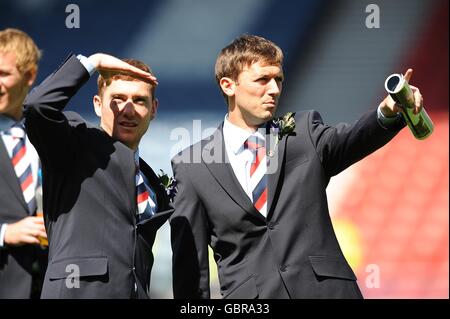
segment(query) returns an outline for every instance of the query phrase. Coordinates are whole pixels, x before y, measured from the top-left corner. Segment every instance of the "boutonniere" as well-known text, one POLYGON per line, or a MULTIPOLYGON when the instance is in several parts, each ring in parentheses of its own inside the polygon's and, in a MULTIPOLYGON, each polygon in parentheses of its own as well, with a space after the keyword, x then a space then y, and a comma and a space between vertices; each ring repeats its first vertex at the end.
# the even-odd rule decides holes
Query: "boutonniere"
POLYGON ((164 188, 168 197, 171 203, 177 192, 177 182, 175 178, 173 177, 169 177, 161 168, 160 170, 161 174, 157 175, 160 183, 164 188))
POLYGON ((271 123, 271 127, 274 131, 278 138, 275 142, 275 147, 281 139, 286 135, 287 135, 291 134, 294 130, 296 125, 295 122, 295 112, 289 112, 284 115, 285 116, 274 118, 272 119, 271 123))

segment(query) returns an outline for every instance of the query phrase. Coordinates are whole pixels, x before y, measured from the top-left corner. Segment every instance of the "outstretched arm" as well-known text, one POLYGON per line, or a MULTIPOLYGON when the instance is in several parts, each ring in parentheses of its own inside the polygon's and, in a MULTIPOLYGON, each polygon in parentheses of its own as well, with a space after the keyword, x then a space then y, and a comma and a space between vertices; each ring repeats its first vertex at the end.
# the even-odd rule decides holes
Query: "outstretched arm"
MULTIPOLYGON (((317 112, 311 114, 310 125, 310 133, 311 139, 316 148, 317 153, 328 176, 334 176, 351 165, 380 148, 392 139, 399 131, 405 125, 403 121, 396 120, 400 108, 389 95, 379 104, 379 109, 385 118, 379 119, 376 110, 370 111, 365 114, 357 121, 351 125, 343 123, 333 126, 325 125, 317 112)), ((418 88, 411 86, 414 93, 415 105, 415 113, 419 112, 423 106, 423 98, 418 88)), ((409 68, 404 76, 407 81, 411 79, 413 70, 409 68)))

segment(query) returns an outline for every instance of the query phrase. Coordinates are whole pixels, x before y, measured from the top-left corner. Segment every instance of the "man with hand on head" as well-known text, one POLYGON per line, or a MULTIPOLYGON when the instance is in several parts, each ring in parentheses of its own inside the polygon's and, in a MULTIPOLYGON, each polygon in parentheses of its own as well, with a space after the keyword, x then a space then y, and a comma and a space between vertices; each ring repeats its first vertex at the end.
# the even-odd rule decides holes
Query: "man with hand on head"
MULTIPOLYGON (((389 142, 405 125, 399 112, 399 108, 389 96, 353 124, 325 125, 317 111, 305 111, 275 119, 274 116, 282 90, 283 76, 283 54, 280 48, 269 40, 257 36, 243 35, 221 50, 216 62, 216 80, 227 102, 228 112, 222 125, 209 137, 183 151, 171 161, 179 190, 174 202, 175 210, 171 218, 173 261, 173 286, 175 298, 210 298, 209 278, 208 245, 212 247, 218 270, 222 298, 362 298, 354 275, 340 248, 333 229, 327 206, 326 188, 330 178, 389 142), (199 157, 195 150, 201 151, 201 163, 191 160, 199 157)), ((418 89, 413 87, 417 112, 421 109, 423 101, 418 89)), ((413 72, 410 68, 404 77, 409 80, 413 72)))
POLYGON ((157 229, 163 224, 170 214, 168 197, 158 178, 153 171, 139 156, 139 143, 156 113, 158 101, 155 97, 156 79, 146 64, 136 60, 121 60, 107 54, 95 54, 88 57, 71 55, 62 65, 27 97, 25 113, 25 125, 31 141, 41 157, 43 177, 43 197, 45 212, 45 221, 49 238, 49 263, 44 282, 42 298, 149 298, 151 268, 153 263, 152 247, 157 229), (95 112, 100 118, 100 127, 90 125, 75 112, 62 112, 71 98, 96 70, 100 73, 98 80, 98 94, 93 97, 95 112))
POLYGON ((35 81, 38 69, 38 64, 41 54, 31 37, 21 30, 8 28, 0 31, 0 206, 0 298, 38 298, 40 294, 47 261, 47 249, 39 244, 47 238, 42 216, 36 216, 37 203, 36 190, 40 187, 39 174, 40 165, 38 156, 33 146, 26 135, 23 124, 23 102, 30 88, 35 81))

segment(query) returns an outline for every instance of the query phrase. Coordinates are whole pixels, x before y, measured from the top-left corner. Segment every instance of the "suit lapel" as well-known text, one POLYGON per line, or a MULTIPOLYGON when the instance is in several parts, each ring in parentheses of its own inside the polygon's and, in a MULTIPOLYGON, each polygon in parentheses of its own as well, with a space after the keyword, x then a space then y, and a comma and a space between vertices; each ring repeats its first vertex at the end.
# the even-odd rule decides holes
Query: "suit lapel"
MULTIPOLYGON (((127 196, 128 202, 133 204, 135 209, 136 205, 136 196, 135 173, 135 168, 134 155, 133 151, 119 141, 115 141, 114 144, 116 150, 115 154, 117 155, 121 172, 121 176, 125 185, 125 189, 120 190, 127 196)), ((135 221, 135 210, 131 209, 130 208, 130 212, 132 212, 132 217, 135 221)))
POLYGON ((11 188, 11 189, 18 200, 24 208, 28 213, 28 207, 25 201, 20 185, 10 158, 8 154, 2 138, 0 136, 0 178, 4 179, 6 185, 11 188))
POLYGON ((257 211, 253 204, 246 194, 236 177, 227 157, 225 146, 223 139, 223 123, 215 132, 212 136, 210 142, 206 141, 207 144, 202 148, 202 161, 206 166, 209 171, 224 190, 243 210, 261 220, 265 221, 264 215, 257 211))
MULTIPOLYGON (((283 136, 283 137, 276 145, 273 150, 270 149, 267 151, 268 163, 267 162, 268 168, 267 174, 268 180, 268 187, 267 210, 267 218, 269 219, 272 213, 275 206, 276 200, 278 197, 279 189, 278 189, 281 172, 284 171, 284 164, 285 152, 287 140, 287 136, 283 136)), ((269 145, 273 144, 274 139, 273 135, 269 135, 271 136, 266 136, 266 140, 270 139, 271 143, 269 145)))
MULTIPOLYGON (((134 152, 122 143, 119 141, 115 141, 114 144, 116 150, 115 153, 119 162, 121 177, 125 186, 124 192, 120 194, 125 194, 127 202, 131 203, 134 208, 136 207, 136 196, 135 167, 134 152)), ((152 189, 156 192, 158 211, 166 209, 168 202, 165 195, 165 191, 160 184, 159 179, 147 163, 141 159, 139 159, 140 161, 139 165, 141 170, 148 180, 152 189)), ((135 209, 130 209, 132 219, 135 220, 135 209)), ((150 219, 151 219, 158 214, 154 214, 150 219)))

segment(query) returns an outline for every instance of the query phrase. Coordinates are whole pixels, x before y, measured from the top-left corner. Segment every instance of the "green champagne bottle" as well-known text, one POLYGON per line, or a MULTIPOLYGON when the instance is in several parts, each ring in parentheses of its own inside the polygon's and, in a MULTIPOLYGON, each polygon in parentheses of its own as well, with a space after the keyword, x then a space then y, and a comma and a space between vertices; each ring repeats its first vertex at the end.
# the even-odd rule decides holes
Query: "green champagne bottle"
POLYGON ((403 74, 392 74, 385 80, 385 88, 395 102, 399 104, 401 109, 401 112, 408 126, 415 137, 416 138, 421 140, 426 138, 432 134, 434 126, 424 107, 421 110, 418 114, 414 114, 413 110, 415 108, 413 92, 407 81, 404 78, 403 74))

